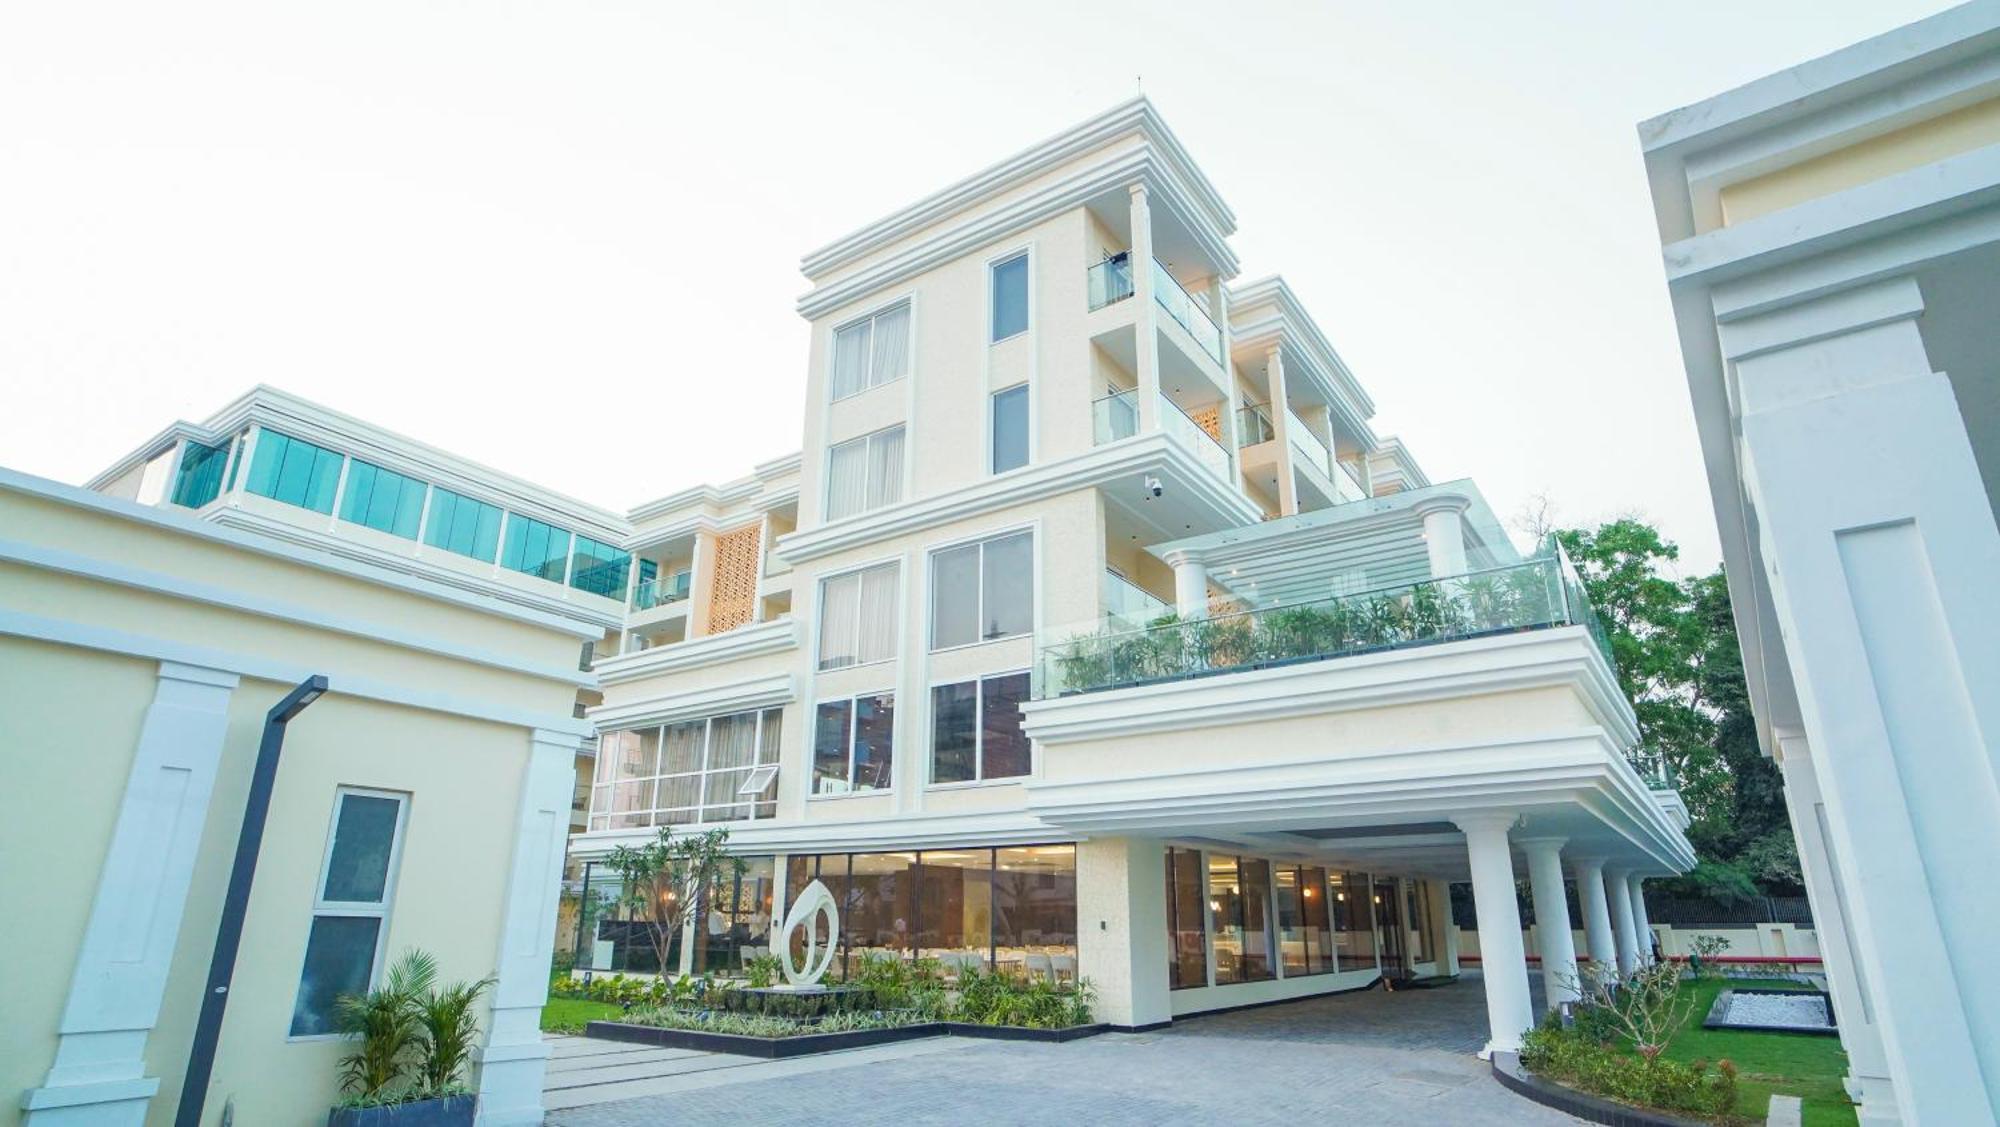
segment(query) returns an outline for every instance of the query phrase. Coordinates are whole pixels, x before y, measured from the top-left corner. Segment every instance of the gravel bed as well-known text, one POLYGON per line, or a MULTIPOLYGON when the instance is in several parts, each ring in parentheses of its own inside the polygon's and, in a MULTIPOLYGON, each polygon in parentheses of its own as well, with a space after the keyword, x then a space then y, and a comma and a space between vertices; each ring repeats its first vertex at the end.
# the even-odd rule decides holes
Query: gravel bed
POLYGON ((1755 993, 1735 991, 1720 1023, 1725 1026, 1753 1026, 1807 1030, 1823 1030, 1832 1027, 1825 997, 1812 993, 1755 993))

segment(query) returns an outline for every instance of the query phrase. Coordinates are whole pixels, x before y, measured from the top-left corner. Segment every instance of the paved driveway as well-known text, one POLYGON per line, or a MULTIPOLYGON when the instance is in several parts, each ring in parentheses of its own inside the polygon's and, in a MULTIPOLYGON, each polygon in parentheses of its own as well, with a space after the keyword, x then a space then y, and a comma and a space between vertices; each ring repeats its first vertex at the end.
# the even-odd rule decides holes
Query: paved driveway
POLYGON ((1062 1045, 944 1038, 811 1058, 683 1073, 659 1094, 551 1112, 546 1122, 559 1127, 635 1127, 642 1124, 732 1124, 753 1121, 807 1124, 983 1125, 1232 1123, 1284 1125, 1315 1121, 1425 1126, 1573 1124, 1577 1121, 1527 1101, 1502 1088, 1473 1054, 1483 1042, 1483 997, 1476 974, 1451 987, 1394 994, 1373 991, 1191 1019, 1154 1034, 1110 1034, 1062 1045))

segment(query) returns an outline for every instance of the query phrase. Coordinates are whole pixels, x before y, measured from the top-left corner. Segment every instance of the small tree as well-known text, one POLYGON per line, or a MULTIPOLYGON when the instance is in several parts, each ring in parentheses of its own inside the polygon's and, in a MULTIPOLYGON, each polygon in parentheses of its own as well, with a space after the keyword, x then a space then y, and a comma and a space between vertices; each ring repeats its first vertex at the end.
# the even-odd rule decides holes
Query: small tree
POLYGON ((701 903, 713 895, 725 881, 739 877, 746 867, 743 861, 726 853, 727 829, 717 829, 676 838, 663 826, 654 841, 640 847, 617 846, 607 861, 621 879, 623 889, 619 902, 634 919, 644 924, 663 978, 668 975, 669 954, 674 937, 683 931, 701 903))
POLYGON ((1631 1043, 1633 1050, 1649 1063, 1659 1058, 1690 1015, 1697 1000, 1692 992, 1680 990, 1683 967, 1667 959, 1640 967, 1621 980, 1614 974, 1593 974, 1585 976, 1581 993, 1585 1004, 1599 1012, 1606 1026, 1631 1043))

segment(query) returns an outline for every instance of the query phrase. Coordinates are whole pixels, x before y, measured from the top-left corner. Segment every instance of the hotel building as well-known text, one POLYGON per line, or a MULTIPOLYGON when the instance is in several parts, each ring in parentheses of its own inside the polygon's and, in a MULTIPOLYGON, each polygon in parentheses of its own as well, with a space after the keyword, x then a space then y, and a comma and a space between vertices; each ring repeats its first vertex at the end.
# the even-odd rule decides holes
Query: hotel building
MULTIPOLYGON (((1532 882, 1550 1004, 1568 995, 1579 957, 1629 967, 1652 956, 1641 882, 1692 867, 1684 806, 1639 753, 1637 728, 1574 570, 1554 551, 1518 552, 1470 481, 1432 482, 1402 443, 1373 432, 1371 398, 1282 278, 1238 283, 1231 211, 1148 101, 1126 102, 805 256, 806 421, 799 454, 617 514, 589 506, 263 387, 208 420, 167 430, 93 486, 579 623, 592 633, 576 705, 597 735, 581 765, 572 858, 581 868, 657 832, 724 826, 750 871, 685 937, 683 967, 735 965, 759 948, 805 882, 823 880, 841 902, 843 964, 868 951, 1090 979, 1101 1019, 1122 1027, 1459 969, 1449 884, 1471 882, 1493 1048, 1512 1049, 1534 1018, 1515 880, 1532 882)), ((648 954, 601 920, 582 938, 582 957, 638 971, 648 954)))

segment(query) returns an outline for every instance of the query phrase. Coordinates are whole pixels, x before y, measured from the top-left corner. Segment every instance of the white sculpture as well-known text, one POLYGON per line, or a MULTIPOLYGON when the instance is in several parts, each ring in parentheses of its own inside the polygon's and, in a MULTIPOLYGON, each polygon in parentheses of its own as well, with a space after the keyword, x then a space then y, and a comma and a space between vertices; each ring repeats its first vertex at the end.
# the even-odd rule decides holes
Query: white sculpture
POLYGON ((800 892, 789 908, 780 933, 777 948, 781 966, 790 989, 808 989, 816 986, 831 965, 839 935, 839 921, 836 903, 829 890, 817 879, 800 892), (804 929, 803 966, 794 966, 791 934, 800 927, 804 929), (827 943, 822 947, 817 940, 817 917, 823 913, 827 920, 827 943))

